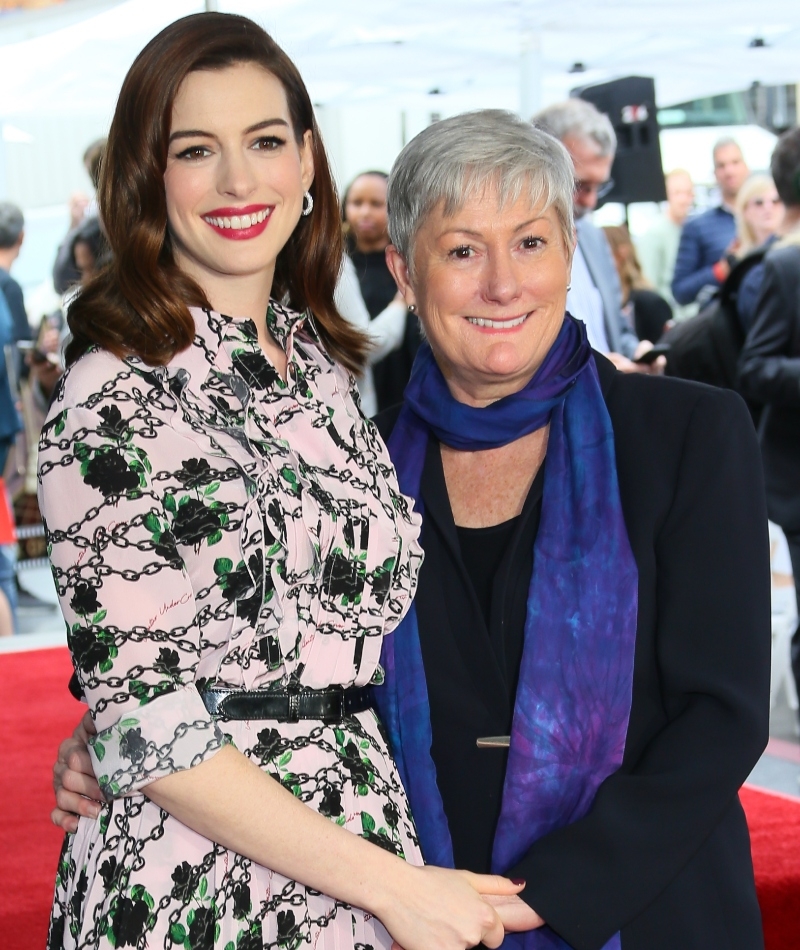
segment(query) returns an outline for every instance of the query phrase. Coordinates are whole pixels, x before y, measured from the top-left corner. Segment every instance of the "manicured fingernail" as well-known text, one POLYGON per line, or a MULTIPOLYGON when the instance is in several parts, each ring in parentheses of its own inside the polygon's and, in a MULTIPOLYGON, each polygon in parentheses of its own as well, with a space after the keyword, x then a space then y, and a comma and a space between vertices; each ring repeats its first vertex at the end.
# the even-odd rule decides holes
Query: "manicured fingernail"
POLYGON ((94 805, 90 807, 91 817, 98 818, 101 812, 101 807, 98 805, 94 805))
POLYGON ((517 886, 524 886, 527 884, 526 883, 525 879, 517 878, 513 878, 512 877, 511 882, 517 886))

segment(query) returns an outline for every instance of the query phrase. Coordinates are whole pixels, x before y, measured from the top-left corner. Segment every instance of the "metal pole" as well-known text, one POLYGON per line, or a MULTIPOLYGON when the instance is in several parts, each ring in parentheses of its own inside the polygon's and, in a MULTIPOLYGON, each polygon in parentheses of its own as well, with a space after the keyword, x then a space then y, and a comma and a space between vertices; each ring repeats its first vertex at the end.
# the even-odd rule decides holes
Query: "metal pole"
POLYGON ((218 0, 204 0, 204 12, 218 12, 218 0))

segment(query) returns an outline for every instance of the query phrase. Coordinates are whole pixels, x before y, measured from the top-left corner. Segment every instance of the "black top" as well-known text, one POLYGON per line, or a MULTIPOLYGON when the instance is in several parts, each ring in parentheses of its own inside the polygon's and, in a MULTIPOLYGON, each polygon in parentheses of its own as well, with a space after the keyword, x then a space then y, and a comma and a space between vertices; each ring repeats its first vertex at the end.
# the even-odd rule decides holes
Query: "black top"
POLYGON ((456 526, 461 558, 480 607, 487 630, 491 625, 491 608, 493 596, 493 584, 501 563, 521 518, 518 516, 499 524, 485 527, 475 528, 456 526))
POLYGON ((397 287, 393 277, 387 266, 384 251, 360 252, 353 245, 349 249, 349 255, 354 265, 358 278, 362 296, 371 318, 375 318, 392 300, 397 292, 397 287))
MULTIPOLYGON (((379 411, 396 404, 402 399, 404 390, 409 378, 415 355, 421 341, 417 316, 408 313, 403 339, 399 347, 372 366, 375 389, 379 411)), ((397 286, 386 263, 384 251, 362 252, 356 249, 351 239, 348 243, 348 251, 357 273, 361 293, 371 318, 375 318, 393 299, 397 292, 397 286)))
MULTIPOLYGON (((625 950, 757 950, 764 946, 746 823, 737 793, 764 748, 768 735, 770 636, 769 548, 759 452, 747 407, 735 393, 679 380, 618 373, 606 359, 594 356, 614 432, 622 508, 639 575, 633 699, 622 766, 602 784, 588 815, 538 840, 508 875, 528 881, 522 896, 574 950, 598 950, 619 930, 625 950)), ((463 595, 469 580, 461 558, 438 453, 429 449, 422 475, 424 560, 416 601, 431 712, 434 759, 446 814, 454 832, 457 864, 483 870, 487 861, 486 827, 497 820, 497 773, 504 767, 503 751, 474 748, 476 737, 509 734, 512 695, 507 668, 497 657, 474 594, 463 595)), ((517 534, 535 538, 534 510, 528 499, 517 534)), ((390 411, 377 420, 386 438, 398 413, 390 411)), ((527 583, 531 566, 508 573, 527 583)), ((528 595, 516 591, 503 598, 504 604, 528 595)), ((492 602, 493 631, 499 604, 492 602)))
POLYGON ((629 301, 633 306, 634 327, 640 340, 647 340, 654 343, 658 342, 665 331, 666 324, 673 318, 672 310, 668 302, 656 292, 645 289, 631 290, 629 301))
MULTIPOLYGON (((420 626, 421 644, 428 682, 434 740, 432 753, 453 844, 456 866, 487 874, 490 868, 492 844, 499 814, 507 757, 505 749, 477 749, 477 737, 509 734, 523 645, 528 591, 532 571, 534 542, 540 518, 543 478, 543 468, 534 481, 520 516, 493 529, 467 529, 455 527, 449 502, 439 510, 439 519, 426 518, 422 541, 426 554, 443 544, 448 548, 454 570, 424 571, 417 594, 417 606, 442 598, 450 620, 447 630, 455 636, 436 636, 430 628, 420 626), (453 673, 466 660, 468 674, 481 677, 480 659, 488 649, 502 679, 504 715, 489 720, 475 711, 469 684, 453 673), (486 557, 481 564, 480 545, 488 540, 486 557), (468 784, 461 780, 466 767, 474 778, 468 784)), ((423 484, 434 485, 437 496, 447 498, 439 445, 431 440, 425 463, 423 484)))

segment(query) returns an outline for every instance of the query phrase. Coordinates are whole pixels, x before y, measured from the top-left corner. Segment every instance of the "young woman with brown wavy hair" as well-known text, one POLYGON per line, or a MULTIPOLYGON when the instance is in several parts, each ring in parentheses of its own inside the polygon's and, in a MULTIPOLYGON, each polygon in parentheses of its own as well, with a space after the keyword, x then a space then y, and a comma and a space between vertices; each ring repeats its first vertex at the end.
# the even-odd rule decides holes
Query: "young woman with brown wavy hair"
MULTIPOLYGON (((72 305, 70 363, 43 431, 40 449, 41 505, 79 690, 90 706, 89 746, 105 804, 76 806, 84 816, 71 824, 59 863, 49 948, 146 946, 200 948, 387 948, 458 950, 480 942, 497 947, 504 936, 500 914, 477 893, 515 895, 521 888, 501 878, 424 867, 406 797, 371 704, 370 684, 380 682, 380 642, 408 610, 421 560, 418 518, 400 492, 386 450, 353 399, 353 376, 364 356, 364 339, 338 316, 332 301, 341 255, 337 202, 311 104, 296 68, 262 29, 241 16, 204 13, 173 23, 144 48, 125 80, 111 128, 98 201, 113 258, 72 305)), ((99 798, 96 785, 71 790, 99 798)))

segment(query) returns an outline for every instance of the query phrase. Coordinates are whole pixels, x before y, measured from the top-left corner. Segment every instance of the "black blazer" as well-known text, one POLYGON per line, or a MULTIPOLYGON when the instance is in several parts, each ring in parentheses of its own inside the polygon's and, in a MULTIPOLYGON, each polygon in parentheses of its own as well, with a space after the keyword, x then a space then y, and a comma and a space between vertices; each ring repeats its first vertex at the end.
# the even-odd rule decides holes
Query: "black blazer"
MULTIPOLYGON (((539 840, 508 876, 527 880, 522 896, 575 950, 599 950, 616 931, 621 931, 623 950, 756 950, 764 946, 745 819, 737 794, 767 742, 770 647, 770 588, 767 525, 759 451, 747 408, 737 394, 679 380, 620 374, 603 356, 594 356, 615 434, 618 473, 624 514, 639 573, 638 621, 632 709, 622 767, 602 784, 587 816, 539 840)), ((448 619, 438 615, 435 596, 418 600, 419 631, 443 629, 448 619)), ((387 439, 398 413, 395 409, 376 418, 383 436, 387 439)), ((441 563, 441 550, 427 563, 441 563)))
POLYGON ((764 464, 769 516, 787 531, 800 532, 800 246, 788 246, 771 250, 764 260, 764 271, 755 319, 746 339, 739 363, 741 390, 747 397, 766 406, 762 416, 759 431, 764 464))

